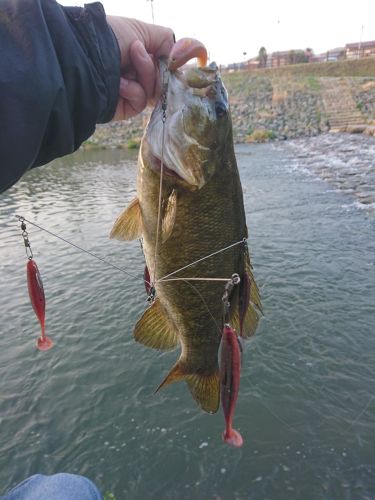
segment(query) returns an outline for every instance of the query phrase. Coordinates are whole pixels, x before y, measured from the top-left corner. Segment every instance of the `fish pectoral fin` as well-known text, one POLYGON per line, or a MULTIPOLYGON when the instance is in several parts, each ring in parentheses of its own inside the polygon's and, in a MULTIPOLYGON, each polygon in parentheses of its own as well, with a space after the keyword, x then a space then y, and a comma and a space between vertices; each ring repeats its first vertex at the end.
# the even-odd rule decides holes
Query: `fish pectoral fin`
POLYGON ((140 237, 142 233, 142 227, 141 210, 139 200, 137 196, 130 204, 119 216, 116 220, 110 234, 110 238, 128 241, 136 239, 140 237))
POLYGON ((159 299, 157 297, 150 307, 148 307, 136 324, 134 331, 134 337, 136 341, 148 347, 161 350, 170 350, 175 348, 178 344, 178 337, 176 329, 167 314, 159 299))
POLYGON ((185 380, 194 399, 203 410, 210 413, 215 413, 218 409, 220 401, 220 390, 219 371, 217 370, 210 374, 191 373, 190 370, 185 367, 183 363, 179 360, 173 367, 161 384, 157 387, 156 392, 167 385, 180 380, 185 380))
POLYGON ((177 204, 177 195, 176 190, 173 190, 168 199, 165 205, 162 222, 162 242, 164 243, 170 236, 173 230, 174 225, 176 216, 177 204))

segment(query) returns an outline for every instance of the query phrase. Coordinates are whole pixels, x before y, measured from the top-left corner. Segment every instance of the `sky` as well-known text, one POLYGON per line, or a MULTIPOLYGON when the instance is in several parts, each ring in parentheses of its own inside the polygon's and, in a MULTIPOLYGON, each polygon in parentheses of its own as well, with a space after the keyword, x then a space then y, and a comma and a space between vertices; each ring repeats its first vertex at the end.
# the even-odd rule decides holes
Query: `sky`
MULTIPOLYGON (((211 61, 215 61, 219 64, 228 64, 232 62, 238 62, 257 56, 261 46, 265 47, 268 53, 280 50, 284 50, 312 48, 316 54, 350 43, 375 40, 375 0, 316 0, 312 2, 298 2, 294 0, 259 0, 255 2, 248 0, 189 0, 183 3, 176 0, 101 0, 107 14, 126 16, 152 23, 152 6, 154 13, 155 24, 171 27, 174 31, 177 38, 193 37, 204 43, 208 50, 211 61)), ((82 5, 86 2, 70 0, 59 0, 62 5, 82 5)))

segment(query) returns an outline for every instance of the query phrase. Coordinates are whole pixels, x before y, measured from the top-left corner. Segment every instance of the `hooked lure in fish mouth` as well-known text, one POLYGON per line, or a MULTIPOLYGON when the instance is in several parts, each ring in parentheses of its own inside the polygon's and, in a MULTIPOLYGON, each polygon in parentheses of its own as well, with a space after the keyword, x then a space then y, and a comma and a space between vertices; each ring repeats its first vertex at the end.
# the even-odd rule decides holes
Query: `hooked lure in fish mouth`
POLYGON ((198 65, 202 67, 206 66, 208 58, 207 50, 203 44, 199 41, 195 39, 189 38, 182 38, 176 42, 171 51, 168 62, 168 69, 172 72, 176 70, 192 59, 196 57, 198 60, 198 65))
POLYGON ((142 145, 144 156, 148 156, 149 167, 159 174, 162 162, 166 179, 192 191, 200 190, 208 181, 214 173, 215 156, 219 154, 231 128, 228 112, 229 110, 228 97, 215 63, 206 66, 181 69, 182 65, 194 57, 198 57, 200 65, 207 63, 207 51, 200 42, 183 39, 176 43, 168 61, 160 60, 160 73, 167 81, 166 103, 161 100, 156 107, 151 117, 142 145))

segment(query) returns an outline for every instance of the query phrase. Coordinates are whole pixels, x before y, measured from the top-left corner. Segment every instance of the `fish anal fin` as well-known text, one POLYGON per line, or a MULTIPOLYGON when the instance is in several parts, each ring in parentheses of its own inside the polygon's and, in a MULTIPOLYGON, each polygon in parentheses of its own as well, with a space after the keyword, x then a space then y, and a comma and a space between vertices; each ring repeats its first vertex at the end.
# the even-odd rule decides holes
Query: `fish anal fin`
POLYGON ((142 233, 142 224, 140 203, 138 198, 135 198, 130 204, 119 216, 116 220, 110 234, 110 238, 115 238, 113 239, 128 241, 136 239, 140 237, 142 233))
POLYGON ((168 199, 165 205, 164 210, 162 222, 162 242, 164 243, 170 236, 173 230, 174 225, 176 216, 177 204, 177 195, 176 190, 173 190, 168 199))
POLYGON ((158 387, 155 392, 159 391, 162 388, 176 381, 185 380, 194 399, 203 410, 210 413, 215 413, 218 409, 220 401, 220 391, 219 372, 217 370, 211 374, 189 373, 189 371, 179 359, 162 382, 158 387))
POLYGON ((175 348, 178 344, 178 337, 176 329, 168 316, 159 299, 157 298, 146 310, 136 324, 134 331, 134 337, 136 341, 148 347, 161 350, 170 350, 175 348))
POLYGON ((165 378, 157 388, 155 391, 155 393, 159 391, 159 390, 172 383, 177 381, 186 379, 187 375, 186 371, 184 369, 183 365, 179 360, 172 368, 165 378))

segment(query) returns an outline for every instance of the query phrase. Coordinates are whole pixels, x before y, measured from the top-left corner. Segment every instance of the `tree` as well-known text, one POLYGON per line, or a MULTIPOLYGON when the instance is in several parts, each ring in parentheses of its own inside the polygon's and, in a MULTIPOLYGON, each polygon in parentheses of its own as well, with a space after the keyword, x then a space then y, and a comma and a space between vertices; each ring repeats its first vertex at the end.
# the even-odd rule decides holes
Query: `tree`
POLYGON ((305 55, 307 59, 307 62, 311 62, 312 56, 313 58, 314 53, 312 48, 309 47, 305 49, 305 55))
POLYGON ((308 58, 306 54, 303 50, 290 50, 288 54, 288 63, 291 64, 305 63, 308 62, 308 58))
POLYGON ((265 47, 261 47, 258 54, 258 64, 260 68, 262 68, 266 67, 267 63, 267 53, 265 47))

